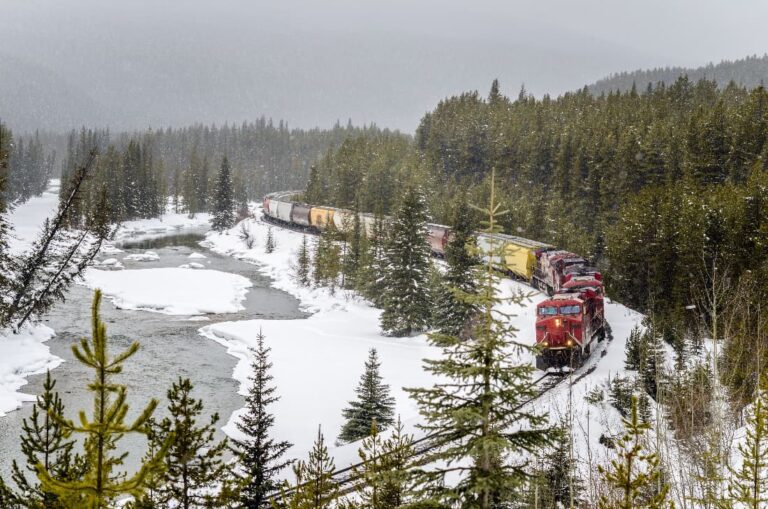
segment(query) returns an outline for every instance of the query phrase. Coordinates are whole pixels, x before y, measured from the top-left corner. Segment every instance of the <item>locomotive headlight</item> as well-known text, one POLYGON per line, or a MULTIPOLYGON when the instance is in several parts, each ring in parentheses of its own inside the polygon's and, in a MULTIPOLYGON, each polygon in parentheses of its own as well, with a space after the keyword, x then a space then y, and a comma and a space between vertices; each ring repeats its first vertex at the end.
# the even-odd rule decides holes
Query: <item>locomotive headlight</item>
POLYGON ((561 320, 560 318, 556 318, 555 321, 555 326, 559 328, 560 326, 561 328, 561 320))
POLYGON ((567 340, 567 344, 568 346, 572 346, 573 343, 572 340, 568 339, 570 340, 567 340))

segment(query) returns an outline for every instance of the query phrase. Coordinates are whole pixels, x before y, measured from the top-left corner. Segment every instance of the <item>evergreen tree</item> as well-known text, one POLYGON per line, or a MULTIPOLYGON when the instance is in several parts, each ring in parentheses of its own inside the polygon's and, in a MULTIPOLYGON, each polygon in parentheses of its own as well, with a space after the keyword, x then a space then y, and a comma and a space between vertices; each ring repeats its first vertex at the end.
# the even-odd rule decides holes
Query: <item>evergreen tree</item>
POLYGON ((291 446, 290 442, 274 440, 270 435, 274 422, 274 417, 267 408, 279 399, 275 394, 276 390, 271 384, 273 378, 270 372, 272 364, 269 360, 270 349, 266 346, 264 335, 259 331, 252 367, 251 385, 246 400, 246 412, 237 425, 238 429, 246 438, 239 440, 233 440, 235 445, 234 451, 238 454, 245 476, 240 498, 241 506, 247 509, 261 509, 278 487, 277 475, 289 462, 282 459, 285 453, 291 446))
POLYGON ((454 336, 460 336, 472 317, 477 313, 477 308, 468 303, 466 299, 461 299, 462 295, 476 293, 477 287, 472 275, 472 267, 480 262, 471 248, 475 241, 474 232, 474 226, 471 215, 471 211, 465 200, 461 200, 460 205, 456 208, 450 239, 445 249, 445 259, 448 265, 442 287, 436 297, 436 308, 434 318, 436 328, 442 333, 454 336))
POLYGON ((386 263, 384 252, 385 224, 384 219, 381 215, 377 215, 374 220, 373 229, 369 238, 361 239, 361 256, 360 265, 357 275, 357 285, 361 294, 375 305, 381 308, 384 283, 384 277, 382 277, 386 263))
POLYGON ((426 240, 427 236, 427 218, 426 203, 422 192, 412 184, 406 191, 390 225, 384 255, 386 262, 381 300, 383 307, 380 323, 382 330, 389 335, 401 337, 425 330, 429 323, 431 304, 428 289, 430 250, 426 240))
POLYGON ((738 470, 731 468, 731 477, 728 488, 731 505, 736 506, 757 509, 765 507, 768 502, 768 393, 763 388, 759 388, 752 406, 747 412, 746 423, 746 440, 738 445, 738 450, 742 460, 741 466, 738 470))
POLYGON ((214 435, 219 418, 218 414, 212 415, 208 424, 198 425, 197 421, 203 413, 203 401, 192 398, 191 394, 193 387, 190 380, 179 378, 167 393, 169 417, 164 418, 153 431, 151 441, 154 448, 159 451, 167 441, 170 445, 164 461, 165 471, 156 482, 157 486, 153 493, 154 499, 164 507, 171 505, 184 509, 201 508, 221 505, 227 500, 222 500, 220 495, 228 491, 220 486, 228 483, 229 469, 222 457, 227 448, 227 441, 215 442, 214 435))
POLYGON ((216 231, 221 232, 234 226, 235 222, 235 218, 234 211, 235 207, 230 166, 228 159, 224 155, 221 165, 213 195, 211 199, 213 203, 211 208, 213 216, 211 220, 212 228, 216 231))
POLYGON ((625 349, 625 369, 635 371, 639 370, 641 365, 642 351, 642 332, 637 326, 632 329, 626 342, 625 349))
POLYGON ((297 254, 296 269, 296 281, 302 286, 309 286, 310 282, 310 271, 311 258, 306 235, 304 235, 302 239, 302 243, 297 254))
POLYGON ((647 423, 640 422, 637 398, 633 396, 630 417, 623 420, 625 433, 617 444, 618 458, 611 461, 611 465, 607 467, 600 466, 599 470, 609 488, 609 492, 601 496, 598 505, 599 509, 650 509, 673 508, 674 504, 668 500, 669 485, 663 483, 660 490, 656 489, 662 474, 660 467, 660 461, 657 455, 646 451, 643 442, 645 434, 650 427, 647 423))
POLYGON ((570 507, 581 507, 584 488, 583 481, 579 478, 576 466, 571 459, 570 446, 571 435, 567 429, 562 429, 556 434, 557 438, 552 448, 545 453, 542 465, 534 470, 533 482, 535 490, 534 499, 538 501, 538 507, 547 508, 570 507), (571 506, 571 495, 572 491, 574 506, 571 506))
POLYGON ((144 461, 138 471, 132 475, 116 472, 115 468, 121 466, 127 454, 115 455, 110 452, 117 448, 120 439, 130 433, 146 434, 146 425, 157 405, 157 400, 151 400, 132 423, 126 423, 125 419, 128 408, 126 387, 113 382, 114 376, 122 372, 123 363, 138 351, 139 345, 136 341, 125 351, 113 357, 108 356, 108 342, 105 324, 100 320, 99 311, 101 292, 96 289, 92 309, 92 337, 90 341, 84 338, 72 348, 75 359, 94 370, 95 378, 88 386, 94 397, 94 411, 90 420, 81 410, 77 424, 67 419, 58 411, 50 415, 62 424, 65 440, 74 434, 84 434, 85 466, 82 478, 73 480, 57 478, 56 473, 47 471, 42 463, 37 464, 37 473, 44 491, 56 495, 66 509, 105 509, 110 506, 113 500, 122 495, 141 497, 151 478, 162 470, 162 462, 168 447, 167 443, 152 457, 144 461))
POLYGON ((375 421, 372 422, 369 436, 363 440, 358 453, 361 463, 353 469, 353 476, 363 481, 356 488, 357 502, 363 507, 374 509, 396 509, 413 501, 415 496, 414 476, 411 471, 410 459, 414 455, 413 438, 403 433, 403 425, 398 419, 389 438, 384 439, 379 432, 375 421))
POLYGON ((304 485, 295 487, 300 493, 301 509, 326 509, 333 506, 340 496, 339 488, 333 477, 335 466, 333 459, 328 452, 321 429, 318 427, 318 434, 306 461, 299 462, 295 469, 297 480, 302 479, 304 485))
POLYGON ((378 429, 384 430, 394 422, 394 412, 395 400, 390 395, 390 388, 383 381, 379 371, 381 365, 375 348, 371 348, 365 366, 365 370, 356 389, 357 399, 349 402, 349 407, 342 411, 345 421, 339 436, 339 441, 348 443, 356 441, 369 435, 374 420, 378 429))
MULTIPOLYGON (((13 283, 13 278, 11 277, 12 261, 9 251, 8 240, 8 236, 12 228, 8 221, 7 215, 8 211, 7 195, 9 170, 9 158, 11 142, 11 133, 1 121, 0 124, 0 288, 3 294, 0 298, 0 318, 8 316, 8 312, 7 308, 10 303, 7 294, 13 283)), ((7 325, 7 320, 0 320, 0 324, 7 325)))
POLYGON ((276 243, 273 232, 272 226, 269 226, 265 242, 265 253, 269 254, 273 253, 276 247, 276 243))
MULTIPOLYGON (((51 377, 48 370, 43 387, 43 393, 38 396, 29 419, 22 419, 21 449, 26 461, 26 470, 36 475, 38 464, 47 472, 59 479, 75 481, 82 472, 82 459, 73 453, 74 441, 67 439, 62 422, 52 416, 64 414, 64 405, 55 389, 56 382, 51 377)), ((31 508, 42 507, 50 509, 58 509, 63 507, 55 493, 44 491, 40 485, 30 482, 28 476, 14 459, 12 466, 13 478, 22 496, 23 505, 31 508)))
MULTIPOLYGON (((485 265, 472 268, 478 290, 476 294, 456 294, 480 311, 466 338, 438 333, 430 334, 430 342, 442 350, 442 358, 426 361, 425 369, 442 380, 431 388, 408 389, 418 405, 426 422, 423 426, 425 431, 446 437, 446 443, 428 455, 426 463, 440 462, 424 474, 427 482, 438 482, 438 491, 443 499, 483 509, 489 509, 510 500, 514 491, 522 486, 527 479, 528 473, 523 463, 509 462, 508 458, 530 453, 549 443, 551 439, 550 431, 539 428, 547 422, 544 417, 525 407, 524 403, 536 395, 530 380, 533 367, 520 362, 515 354, 532 349, 527 341, 515 341, 515 330, 509 323, 509 317, 498 312, 498 307, 504 300, 497 295, 498 273, 494 261, 500 253, 502 246, 494 246, 492 241, 485 265), (447 472, 456 472, 460 479, 455 486, 441 486, 447 472), (507 427, 515 422, 514 431, 507 427)), ((498 233, 499 208, 492 179, 489 206, 482 211, 487 217, 484 232, 498 233)), ((524 297, 516 296, 509 300, 519 304, 524 297)))
POLYGON ((325 286, 334 292, 338 283, 338 279, 341 268, 341 252, 339 246, 335 243, 334 239, 336 235, 334 228, 329 225, 320 235, 315 248, 313 274, 314 281, 316 286, 325 286))

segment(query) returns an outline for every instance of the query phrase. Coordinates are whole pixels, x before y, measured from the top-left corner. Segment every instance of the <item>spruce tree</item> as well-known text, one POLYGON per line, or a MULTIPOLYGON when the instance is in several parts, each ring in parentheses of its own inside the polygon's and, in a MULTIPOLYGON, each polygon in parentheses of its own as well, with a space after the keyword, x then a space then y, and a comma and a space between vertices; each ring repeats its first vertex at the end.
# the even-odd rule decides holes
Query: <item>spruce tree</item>
POLYGON ((235 222, 235 206, 231 172, 229 162, 226 156, 224 156, 216 182, 214 193, 211 199, 213 203, 211 208, 213 216, 211 219, 211 226, 216 231, 221 232, 234 226, 235 222))
POLYGON ((190 380, 179 378, 167 392, 169 417, 164 418, 153 431, 151 438, 152 445, 157 450, 161 449, 166 442, 170 444, 164 462, 164 472, 156 482, 157 486, 154 491, 154 498, 163 507, 170 506, 188 509, 222 505, 227 500, 222 500, 221 494, 228 491, 221 486, 228 484, 229 468, 223 457, 228 445, 226 440, 216 442, 214 436, 219 417, 217 413, 212 415, 208 424, 198 424, 198 420, 203 412, 203 402, 191 396, 193 386, 190 380))
POLYGON ((300 494, 300 498, 303 502, 300 507, 304 509, 326 509, 333 506, 340 496, 338 484, 333 478, 335 467, 333 459, 328 452, 321 429, 318 426, 318 434, 307 460, 299 462, 295 469, 296 477, 303 479, 303 484, 295 488, 300 494))
POLYGON ((360 464, 353 469, 353 476, 361 480, 356 490, 357 499, 362 506, 372 509, 396 509, 413 501, 415 496, 416 488, 411 468, 411 459, 414 455, 413 438, 403 432, 403 426, 398 418, 389 438, 384 438, 379 432, 375 420, 372 424, 369 436, 363 440, 358 452, 360 464))
POLYGON ((256 348, 253 352, 251 384, 246 400, 246 412, 236 426, 245 438, 241 440, 234 440, 234 452, 240 457, 240 463, 245 475, 244 483, 240 496, 242 507, 249 509, 259 509, 269 502, 269 498, 279 486, 277 476, 282 469, 290 463, 282 458, 291 445, 288 441, 277 441, 270 435, 274 424, 274 416, 269 413, 269 407, 279 399, 275 394, 276 388, 271 385, 273 378, 270 372, 272 364, 269 360, 270 349, 266 346, 264 335, 259 331, 256 348))
POLYGON ((584 488, 583 482, 578 476, 578 472, 576 466, 571 459, 570 448, 570 432, 566 429, 561 429, 556 435, 557 439, 551 448, 544 453, 542 465, 534 471, 534 482, 538 484, 538 495, 539 507, 570 507, 571 501, 571 495, 573 495, 574 506, 581 507, 584 488))
POLYGON ((657 489, 661 477, 660 460, 656 454, 646 451, 643 442, 646 431, 650 429, 649 424, 642 422, 639 417, 637 397, 632 396, 630 417, 623 420, 625 433, 617 443, 618 455, 608 467, 598 466, 599 470, 610 490, 601 496, 598 505, 599 509, 652 509, 673 508, 674 504, 668 500, 669 485, 661 483, 661 489, 657 489))
POLYGON ((349 402, 349 407, 343 410, 342 414, 346 421, 342 427, 338 441, 347 443, 356 441, 369 435, 371 431, 372 424, 375 420, 378 429, 383 430, 390 426, 394 421, 394 414, 395 400, 390 395, 390 388, 383 381, 379 371, 381 365, 375 348, 371 348, 365 365, 365 369, 356 389, 357 399, 349 402))
POLYGON ((425 198, 422 193, 415 185, 411 185, 406 191, 394 216, 388 232, 384 255, 386 262, 384 269, 381 302, 384 309, 380 319, 380 326, 385 333, 392 336, 401 337, 425 330, 429 324, 432 306, 429 293, 429 275, 430 251, 427 241, 427 214, 425 198))
POLYGON ((336 234, 334 228, 330 225, 320 235, 315 247, 313 274, 314 281, 316 286, 327 286, 333 294, 334 293, 338 283, 339 274, 341 269, 341 252, 339 247, 334 240, 336 234))
MULTIPOLYGON (((64 414, 64 405, 55 389, 56 381, 51 378, 48 370, 43 387, 43 393, 38 396, 29 419, 22 419, 21 449, 26 461, 26 470, 34 475, 39 464, 55 478, 74 481, 82 474, 82 459, 73 453, 74 441, 66 438, 63 423, 52 416, 64 414)), ((59 501, 57 494, 44 490, 39 484, 31 482, 27 475, 14 459, 12 466, 13 478, 22 496, 23 504, 29 507, 45 507, 49 509, 56 509, 64 507, 59 501)))
POLYGON ((265 241, 265 253, 269 254, 273 253, 276 248, 276 242, 275 240, 272 226, 269 225, 267 235, 265 241))
POLYGON ((728 488, 728 492, 733 506, 745 507, 751 509, 764 508, 768 503, 768 392, 763 388, 758 388, 756 397, 746 416, 746 440, 738 445, 738 450, 743 462, 738 470, 731 468, 731 477, 728 488))
MULTIPOLYGON (((9 160, 11 141, 11 133, 1 121, 0 124, 0 288, 6 295, 12 283, 12 279, 10 278, 12 261, 9 253, 8 244, 8 238, 11 228, 7 218, 8 208, 7 198, 9 171, 9 160)), ((8 314, 5 310, 7 306, 6 297, 4 296, 0 298, 0 317, 8 314)))
POLYGON ((43 491, 56 495, 66 509, 105 509, 111 505, 113 500, 123 495, 141 497, 151 479, 162 471, 162 462, 168 447, 167 443, 153 456, 144 461, 138 471, 131 475, 115 471, 123 464, 127 453, 116 455, 112 452, 117 448, 121 438, 130 433, 146 434, 146 425, 157 405, 154 399, 143 409, 132 423, 126 423, 125 418, 128 411, 128 401, 126 387, 115 382, 114 377, 122 372, 124 362, 137 352, 140 343, 135 342, 125 351, 113 357, 109 357, 106 325, 100 320, 99 311, 102 294, 96 289, 92 309, 92 336, 90 340, 84 338, 71 348, 76 359, 94 370, 94 380, 87 385, 94 398, 93 416, 89 419, 82 410, 77 422, 66 419, 62 413, 54 411, 50 416, 62 424, 65 439, 69 439, 73 434, 84 435, 85 465, 82 477, 78 479, 64 479, 56 477, 56 473, 47 471, 42 463, 37 464, 37 474, 40 479, 43 491))
MULTIPOLYGON (((551 442, 551 433, 543 427, 547 420, 523 404, 536 396, 531 379, 533 368, 529 363, 520 361, 517 354, 532 351, 529 341, 516 341, 516 330, 511 326, 509 317, 498 310, 499 305, 508 300, 519 305, 525 296, 503 299, 497 295, 498 273, 494 261, 503 248, 492 244, 484 264, 473 267, 473 276, 477 285, 477 294, 456 294, 480 311, 465 337, 436 333, 429 335, 430 342, 442 350, 442 358, 425 361, 425 370, 442 380, 431 388, 407 389, 418 405, 425 420, 423 430, 446 437, 445 444, 427 455, 426 463, 439 462, 425 473, 425 481, 437 483, 438 492, 445 501, 487 509, 509 501, 516 489, 521 488, 529 476, 524 463, 508 459, 532 453, 551 442), (460 478, 454 486, 442 485, 447 472, 455 472, 460 478)), ((489 205, 482 211, 487 218, 484 231, 491 234, 499 232, 498 219, 502 214, 496 201, 494 182, 492 178, 489 205)))
POLYGON ((474 231, 474 224, 469 207, 463 199, 454 213, 450 239, 445 249, 445 259, 448 265, 441 288, 435 299, 436 305, 434 320, 436 328, 442 333, 454 336, 461 335, 470 320, 477 312, 477 308, 461 298, 462 294, 474 294, 478 290, 472 274, 472 267, 480 263, 472 247, 475 242, 474 231))
POLYGON ((301 245, 297 254, 296 267, 295 269, 296 273, 296 280, 300 285, 305 287, 310 285, 311 261, 311 256, 306 235, 304 234, 301 245))

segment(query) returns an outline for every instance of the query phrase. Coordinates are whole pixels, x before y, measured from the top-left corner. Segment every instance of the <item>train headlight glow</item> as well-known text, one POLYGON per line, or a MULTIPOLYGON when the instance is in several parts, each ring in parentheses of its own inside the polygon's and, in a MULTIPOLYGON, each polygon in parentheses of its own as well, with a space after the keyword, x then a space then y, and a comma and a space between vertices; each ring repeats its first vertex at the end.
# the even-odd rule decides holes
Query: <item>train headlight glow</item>
POLYGON ((556 318, 555 321, 555 326, 557 327, 561 327, 561 323, 562 323, 560 318, 556 318))
POLYGON ((573 343, 572 340, 569 339, 567 342, 568 347, 569 346, 572 346, 573 343))

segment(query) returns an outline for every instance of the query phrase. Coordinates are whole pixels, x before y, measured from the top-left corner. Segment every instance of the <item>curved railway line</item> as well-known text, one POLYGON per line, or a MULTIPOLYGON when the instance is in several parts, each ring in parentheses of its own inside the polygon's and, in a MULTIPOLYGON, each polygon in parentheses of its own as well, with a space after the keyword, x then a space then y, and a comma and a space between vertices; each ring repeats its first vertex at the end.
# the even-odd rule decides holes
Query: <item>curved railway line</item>
MULTIPOLYGON (((531 386, 537 388, 536 394, 518 405, 513 410, 517 410, 537 400, 560 385, 564 381, 568 380, 572 386, 595 370, 597 360, 587 365, 583 365, 572 370, 546 371, 531 382, 531 386)), ((458 437, 454 435, 448 435, 437 433, 431 433, 412 441, 413 454, 408 458, 412 465, 424 465, 428 455, 458 437)), ((356 489, 361 478, 360 469, 365 463, 357 462, 332 472, 332 477, 340 488, 342 495, 350 493, 356 489)), ((266 222, 281 228, 315 235, 319 233, 318 228, 313 228, 310 224, 306 225, 280 219, 269 213, 264 213, 261 219, 266 222)), ((282 499, 291 495, 295 487, 279 492, 277 499, 282 499)), ((605 327, 608 340, 613 340, 610 327, 606 322, 605 327)), ((510 426, 513 422, 504 422, 502 427, 510 426)), ((433 255, 438 255, 433 248, 433 255)))

